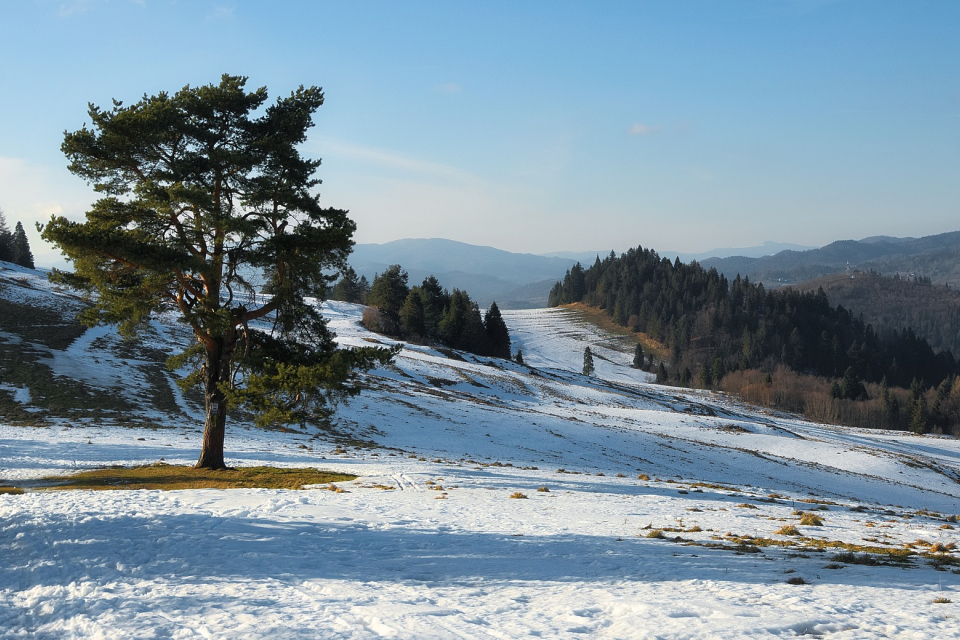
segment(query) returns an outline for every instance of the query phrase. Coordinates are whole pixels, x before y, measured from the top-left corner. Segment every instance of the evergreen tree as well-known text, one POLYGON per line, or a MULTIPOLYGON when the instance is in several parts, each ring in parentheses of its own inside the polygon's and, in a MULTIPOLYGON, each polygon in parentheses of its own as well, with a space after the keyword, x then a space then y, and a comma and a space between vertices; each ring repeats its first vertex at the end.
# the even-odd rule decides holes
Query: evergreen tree
POLYGON ((14 262, 14 250, 13 235, 7 225, 6 218, 1 208, 0 211, 0 260, 8 262, 14 262))
POLYGON ((661 361, 658 366, 656 374, 656 382, 659 384, 665 384, 668 380, 668 374, 663 362, 661 361))
POLYGON ((867 393, 865 387, 857 377, 853 367, 848 367, 840 383, 834 382, 831 388, 832 397, 853 400, 867 400, 867 393))
POLYGON ((642 347, 638 342, 635 347, 634 355, 632 365, 633 368, 638 369, 642 368, 644 363, 644 355, 642 347))
POLYGON ((593 376, 595 372, 594 360, 592 352, 589 346, 585 348, 583 356, 583 374, 587 376, 593 376))
POLYGON ((915 433, 920 434, 926 433, 927 429, 927 411, 926 402, 924 396, 920 395, 914 400, 912 408, 910 421, 909 430, 915 433))
POLYGON ((34 260, 25 231, 20 221, 17 221, 13 236, 13 262, 23 267, 34 269, 34 260))
POLYGON ((426 337, 426 332, 424 320, 424 310, 421 291, 420 287, 413 287, 409 292, 405 301, 400 310, 399 315, 402 325, 403 334, 422 339, 426 337))
POLYGON ((521 348, 518 348, 514 359, 515 362, 520 365, 525 365, 523 357, 522 350, 521 348))
POLYGON ((424 311, 425 336, 432 339, 438 338, 440 334, 439 326, 445 310, 450 301, 450 295, 441 286, 437 278, 432 275, 423 280, 420 286, 421 292, 421 299, 424 311))
POLYGON ((479 354, 488 354, 489 350, 485 328, 480 310, 478 304, 474 301, 470 301, 470 311, 469 311, 460 346, 457 348, 479 354))
POLYGON ((34 268, 34 258, 29 245, 29 242, 21 222, 17 221, 13 234, 8 234, 10 261, 20 266, 32 269, 34 268))
POLYGON ((450 297, 450 302, 445 310, 440 322, 439 331, 441 342, 453 348, 478 353, 484 353, 486 344, 486 335, 481 315, 478 307, 465 291, 455 289, 450 297))
POLYGON ((359 304, 364 302, 366 294, 364 285, 366 281, 360 279, 354 269, 348 265, 342 272, 341 278, 336 284, 331 291, 330 298, 334 300, 359 304))
POLYGON ((723 360, 718 355, 714 360, 711 371, 711 378, 714 385, 718 385, 726 373, 726 369, 723 360))
POLYGON ((484 324, 488 354, 495 357, 509 359, 511 351, 510 338, 508 329, 495 302, 493 302, 490 308, 487 312, 484 318, 484 324))
POLYGON ((339 350, 317 307, 304 299, 327 286, 327 273, 344 268, 356 226, 343 210, 322 207, 315 192, 320 161, 304 158, 299 151, 324 97, 319 87, 303 87, 265 107, 266 87, 247 93, 245 77, 224 75, 219 83, 149 96, 129 106, 115 100, 108 110, 91 105, 88 112, 91 124, 65 135, 62 147, 72 173, 88 181, 101 196, 81 223, 54 216, 43 229, 43 238, 57 245, 73 264, 74 273, 54 272, 53 280, 86 290, 94 304, 83 314, 86 322, 116 324, 128 336, 149 321, 153 312, 176 311, 195 336, 191 349, 170 362, 173 367, 195 366, 184 384, 203 386, 206 418, 198 468, 224 469, 224 438, 228 407, 247 405, 261 424, 316 421, 330 416, 329 405, 359 391, 355 371, 388 362, 396 351, 368 347, 354 350, 339 350), (259 298, 245 274, 267 270, 276 277, 273 297, 259 298), (257 320, 272 321, 273 331, 256 330, 257 320))
POLYGON ((711 375, 710 370, 705 363, 701 365, 699 372, 698 379, 700 388, 707 389, 712 386, 712 379, 711 375))
POLYGON ((378 308, 380 320, 379 330, 389 335, 399 335, 402 329, 400 318, 400 310, 407 298, 409 291, 407 284, 408 274, 398 265, 391 265, 381 274, 375 276, 369 293, 367 297, 367 304, 378 308))

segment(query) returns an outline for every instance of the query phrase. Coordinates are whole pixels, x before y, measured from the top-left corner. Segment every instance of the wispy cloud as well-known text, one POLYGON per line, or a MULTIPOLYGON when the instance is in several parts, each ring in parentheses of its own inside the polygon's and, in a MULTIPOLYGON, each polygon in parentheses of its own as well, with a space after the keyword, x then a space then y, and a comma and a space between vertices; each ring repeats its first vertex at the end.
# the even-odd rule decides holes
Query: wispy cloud
POLYGON ((233 6, 219 5, 216 6, 207 14, 206 19, 212 21, 229 21, 234 19, 235 15, 235 9, 233 6))
MULTIPOLYGON (((63 18, 69 18, 78 15, 84 14, 96 5, 107 5, 111 0, 65 0, 59 4, 57 12, 58 17, 63 18)), ((146 5, 146 0, 128 0, 131 4, 135 4, 142 7, 146 5)))
POLYGON ((57 15, 62 18, 67 18, 75 15, 82 14, 89 10, 91 4, 90 0, 71 0, 68 2, 61 3, 58 10, 57 15))
POLYGON ((474 181, 478 180, 476 175, 458 168, 417 158, 390 150, 327 138, 319 141, 318 149, 310 149, 321 155, 332 155, 347 158, 380 167, 404 171, 421 175, 461 181, 474 181))
POLYGON ((659 132, 661 127, 652 126, 640 123, 634 123, 629 129, 629 135, 641 136, 650 135, 659 132))
POLYGON ((452 83, 444 83, 437 85, 437 90, 444 93, 458 93, 462 91, 462 87, 458 84, 450 82, 452 83))

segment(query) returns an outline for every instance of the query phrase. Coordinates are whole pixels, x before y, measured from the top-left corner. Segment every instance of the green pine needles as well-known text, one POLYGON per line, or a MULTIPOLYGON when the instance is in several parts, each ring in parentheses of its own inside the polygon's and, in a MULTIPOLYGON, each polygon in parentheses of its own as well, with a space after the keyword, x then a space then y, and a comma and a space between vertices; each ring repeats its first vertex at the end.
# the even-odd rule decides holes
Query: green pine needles
POLYGON ((324 98, 320 87, 302 87, 268 106, 266 87, 246 92, 246 77, 224 75, 219 83, 146 97, 127 107, 117 100, 109 110, 90 105, 91 126, 66 134, 62 146, 72 173, 87 180, 101 196, 81 223, 54 216, 43 229, 43 237, 59 246, 73 265, 74 273, 55 272, 53 278, 88 292, 94 305, 84 318, 87 323, 114 323, 129 336, 156 311, 176 311, 193 332, 197 345, 171 362, 172 366, 194 365, 184 383, 203 385, 207 414, 199 468, 224 468, 223 447, 227 409, 243 404, 254 410, 260 424, 322 420, 337 401, 357 392, 356 372, 389 361, 396 351, 374 348, 338 350, 317 308, 304 300, 329 286, 329 273, 344 269, 356 226, 344 210, 322 207, 314 191, 319 160, 304 159, 298 151, 324 98), (270 295, 263 295, 249 274, 267 274, 270 295))

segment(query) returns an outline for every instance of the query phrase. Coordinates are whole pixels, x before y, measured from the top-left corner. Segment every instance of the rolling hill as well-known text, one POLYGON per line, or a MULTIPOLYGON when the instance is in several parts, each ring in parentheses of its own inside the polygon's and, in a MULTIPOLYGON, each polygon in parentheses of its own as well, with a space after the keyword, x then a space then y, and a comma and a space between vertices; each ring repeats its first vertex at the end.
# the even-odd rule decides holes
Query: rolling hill
MULTIPOLYGON (((960 595, 957 516, 960 511, 960 441, 952 438, 834 427, 757 409, 722 394, 658 386, 629 366, 633 345, 628 337, 605 333, 571 309, 514 310, 503 315, 528 365, 406 343, 394 364, 366 373, 364 393, 338 410, 332 429, 257 430, 241 416, 228 423, 227 458, 232 465, 316 466, 360 475, 357 481, 296 491, 262 489, 104 492, 39 490, 43 476, 115 464, 191 464, 198 455, 202 424, 195 398, 182 394, 161 360, 190 338, 173 318, 158 318, 139 342, 123 343, 109 328, 85 329, 70 322, 78 300, 52 287, 38 271, 0 270, 0 300, 17 305, 15 317, 0 315, 4 366, 0 380, 0 485, 25 488, 25 494, 0 493, 0 637, 128 637, 135 636, 512 638, 516 637, 705 638, 779 637, 800 635, 871 638, 905 635, 943 638, 960 636, 953 612, 960 595), (596 376, 580 374, 584 346, 595 352, 596 376)), ((360 327, 360 306, 327 302, 323 308, 342 346, 395 343, 360 327)))

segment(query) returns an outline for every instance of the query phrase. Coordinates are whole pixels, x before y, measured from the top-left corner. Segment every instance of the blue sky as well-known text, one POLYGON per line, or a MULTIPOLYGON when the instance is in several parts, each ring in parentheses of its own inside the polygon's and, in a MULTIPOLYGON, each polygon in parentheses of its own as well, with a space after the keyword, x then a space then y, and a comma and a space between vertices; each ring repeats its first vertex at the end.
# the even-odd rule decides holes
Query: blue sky
MULTIPOLYGON (((960 229, 960 1, 912 2, 802 0, 618 2, 240 2, 196 0, 27 0, 1 3, 0 204, 9 221, 43 221, 53 212, 80 218, 95 196, 86 184, 70 175, 59 149, 63 133, 85 124, 87 103, 132 102, 147 93, 218 81, 223 72, 245 76, 277 97, 303 84, 323 86, 326 98, 304 152, 323 159, 321 193, 324 204, 349 209, 358 226, 357 242, 382 242, 405 237, 442 237, 522 252, 625 249, 640 244, 660 250, 695 251, 776 241, 813 245, 873 235, 921 236, 960 229)), ((33 236, 38 262, 52 265, 58 256, 33 236)))

